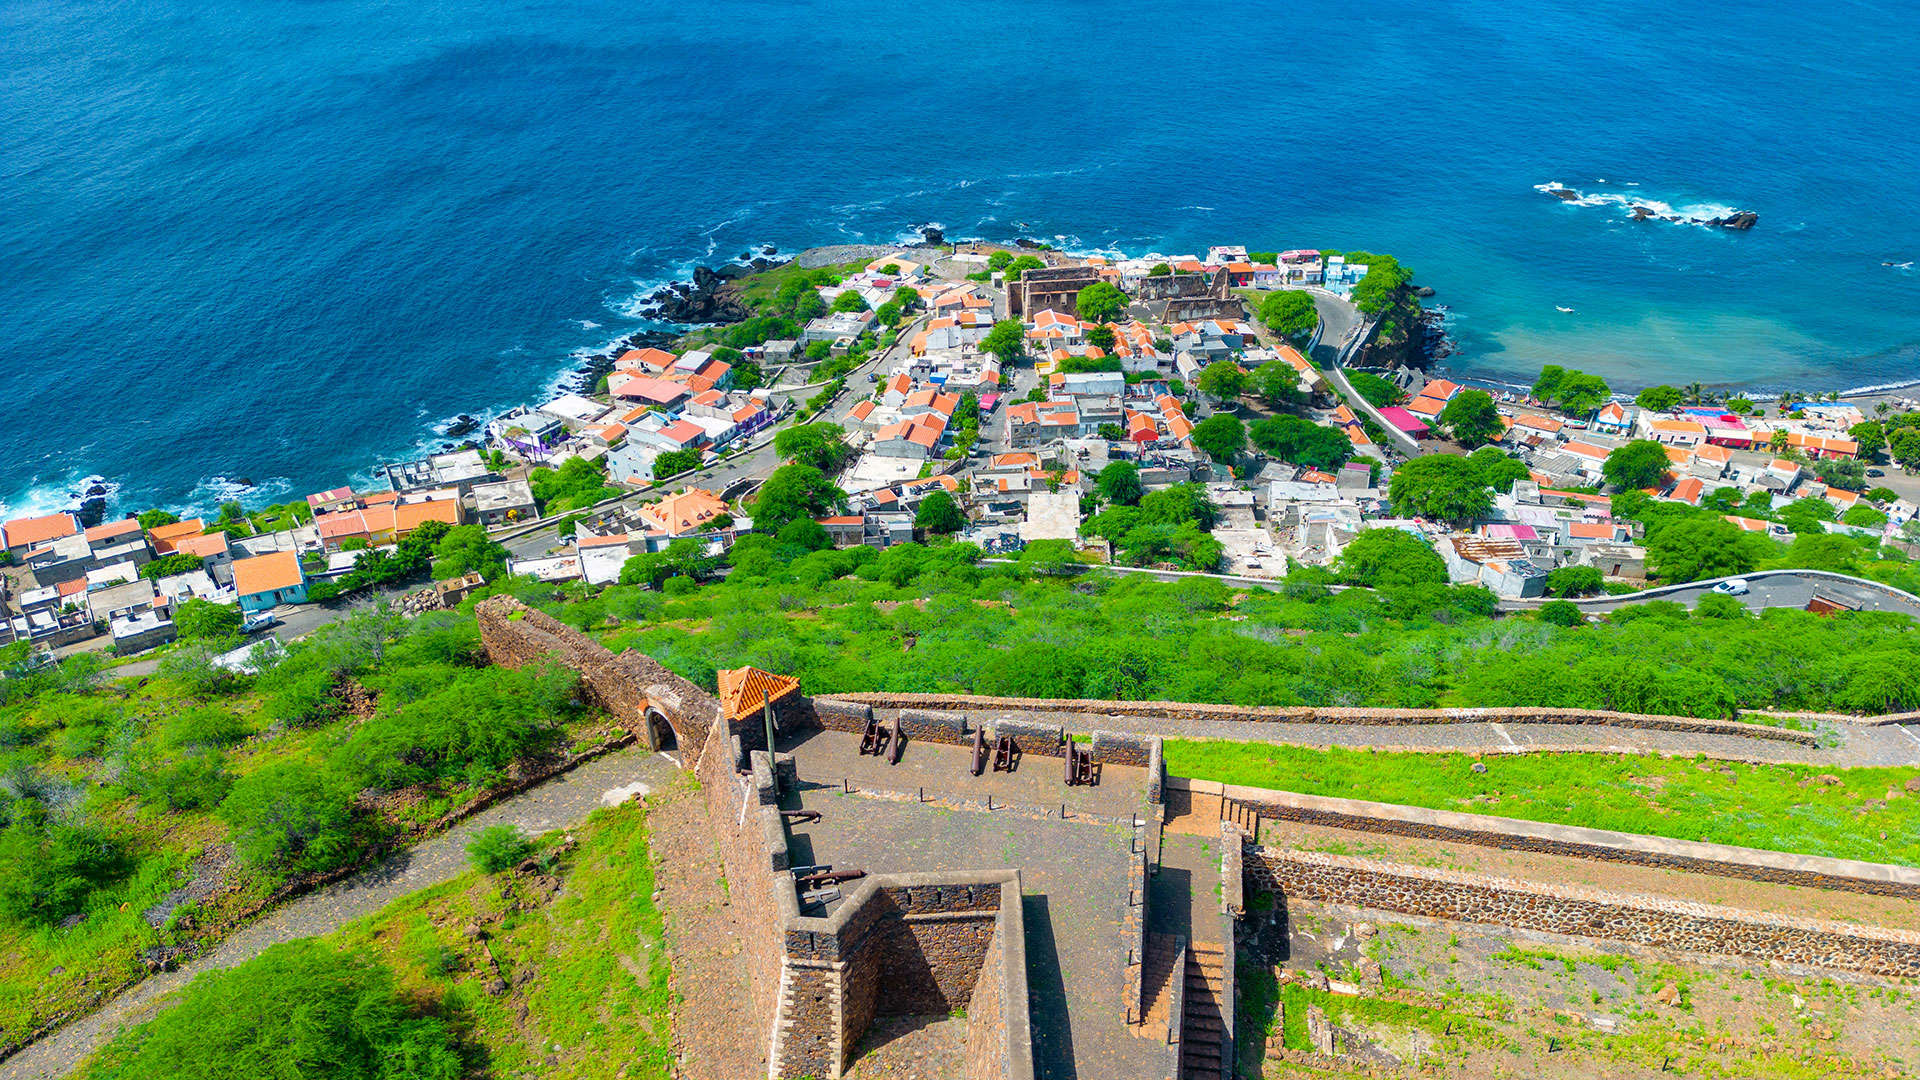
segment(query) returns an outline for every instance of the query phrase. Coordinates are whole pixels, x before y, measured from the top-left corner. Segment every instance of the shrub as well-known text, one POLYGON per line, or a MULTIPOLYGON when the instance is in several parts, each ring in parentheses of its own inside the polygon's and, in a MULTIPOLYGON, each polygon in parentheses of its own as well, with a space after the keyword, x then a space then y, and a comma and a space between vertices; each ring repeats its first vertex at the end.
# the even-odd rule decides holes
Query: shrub
POLYGON ((82 1080, 171 1080, 178 1077, 264 1077, 336 1080, 458 1080, 465 1071, 451 1026, 437 1017, 416 1015, 388 969, 359 952, 339 952, 323 940, 306 939, 277 945, 232 970, 206 973, 192 982, 175 1005, 109 1044, 79 1075, 82 1080))
POLYGON ((1564 599, 1556 599, 1541 605, 1537 611, 1537 616, 1540 620, 1557 626, 1570 627, 1584 625, 1585 616, 1578 606, 1564 599))
POLYGON ((351 860, 359 846, 353 827, 352 799, 356 789, 346 778, 305 761, 284 759, 269 763, 237 780, 216 813, 229 827, 231 839, 243 864, 276 872, 328 870, 351 860))
POLYGON ((466 850, 474 866, 485 873, 496 873, 516 865, 532 854, 535 849, 533 842, 522 835, 516 826, 509 824, 497 824, 477 831, 466 850))
POLYGON ((80 823, 54 823, 37 799, 23 798, 11 805, 12 822, 0 835, 0 868, 0 918, 52 926, 83 910, 90 894, 122 877, 131 865, 118 843, 97 827, 80 823))

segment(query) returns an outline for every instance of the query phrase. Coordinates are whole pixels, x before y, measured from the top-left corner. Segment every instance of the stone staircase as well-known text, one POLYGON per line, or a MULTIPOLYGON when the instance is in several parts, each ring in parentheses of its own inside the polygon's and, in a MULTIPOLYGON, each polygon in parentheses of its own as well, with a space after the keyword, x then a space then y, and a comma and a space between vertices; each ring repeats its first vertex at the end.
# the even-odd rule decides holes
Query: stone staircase
POLYGON ((1220 945, 1195 943, 1188 946, 1184 976, 1184 997, 1181 1022, 1180 1080, 1230 1080, 1232 1062, 1223 1060, 1226 1044, 1223 1011, 1230 1004, 1222 1001, 1223 994, 1225 957, 1220 945))
POLYGON ((1142 1020, 1135 1030, 1139 1036, 1159 1039, 1168 1044, 1175 1042, 1178 1033, 1172 1029, 1177 1011, 1175 976, 1179 975, 1184 987, 1184 970, 1176 972, 1176 965, 1184 966, 1184 940, 1178 935, 1147 933, 1143 965, 1142 1020))

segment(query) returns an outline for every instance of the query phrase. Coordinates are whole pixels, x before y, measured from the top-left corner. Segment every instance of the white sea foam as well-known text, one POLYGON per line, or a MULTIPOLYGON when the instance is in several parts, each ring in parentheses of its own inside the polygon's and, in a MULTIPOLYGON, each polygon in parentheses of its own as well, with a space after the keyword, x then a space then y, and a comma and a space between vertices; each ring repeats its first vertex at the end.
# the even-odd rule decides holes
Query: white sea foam
POLYGON ((69 476, 63 479, 44 481, 38 476, 30 477, 26 488, 13 496, 0 499, 0 520, 38 516, 66 511, 78 511, 86 490, 97 485, 104 488, 110 514, 121 488, 121 483, 97 475, 69 476))
MULTIPOLYGON (((1547 194, 1563 190, 1575 192, 1578 198, 1562 200, 1567 205, 1587 207, 1617 207, 1630 213, 1633 207, 1641 207, 1663 218, 1676 218, 1685 224, 1701 224, 1739 212, 1738 208, 1718 202, 1694 202, 1677 206, 1662 200, 1636 197, 1616 192, 1587 192, 1556 181, 1534 185, 1534 190, 1547 194)), ((1638 186, 1630 183, 1626 186, 1638 186)))
POLYGON ((292 481, 286 477, 270 477, 248 484, 237 478, 219 475, 202 478, 184 497, 163 507, 183 516, 217 510, 219 505, 229 500, 238 500, 250 507, 258 507, 280 501, 282 496, 292 491, 292 481))

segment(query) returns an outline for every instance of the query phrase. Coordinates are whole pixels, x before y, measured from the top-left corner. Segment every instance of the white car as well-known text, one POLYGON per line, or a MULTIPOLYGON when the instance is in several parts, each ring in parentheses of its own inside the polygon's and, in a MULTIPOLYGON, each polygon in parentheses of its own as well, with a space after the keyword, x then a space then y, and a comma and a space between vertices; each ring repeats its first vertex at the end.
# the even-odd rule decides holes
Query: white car
POLYGON ((1750 591, 1749 583, 1744 578, 1734 578, 1719 583, 1714 586, 1712 591, 1719 594, 1733 596, 1747 595, 1750 591))

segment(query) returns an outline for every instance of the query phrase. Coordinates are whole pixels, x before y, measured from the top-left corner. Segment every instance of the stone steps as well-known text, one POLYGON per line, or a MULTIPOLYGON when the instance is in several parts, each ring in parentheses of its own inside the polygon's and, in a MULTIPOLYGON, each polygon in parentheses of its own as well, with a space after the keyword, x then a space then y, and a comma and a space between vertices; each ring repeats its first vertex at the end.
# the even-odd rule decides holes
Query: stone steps
POLYGON ((1232 1063, 1223 1059, 1225 1020, 1223 1012, 1224 953, 1217 947, 1190 945, 1183 980, 1184 995, 1180 1060, 1182 1080, 1228 1080, 1232 1063))

